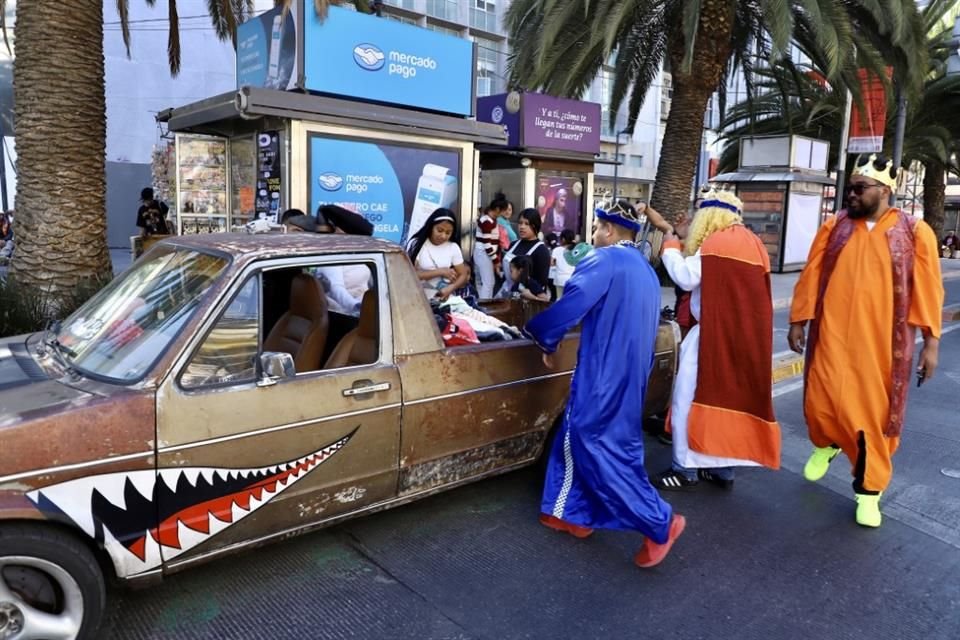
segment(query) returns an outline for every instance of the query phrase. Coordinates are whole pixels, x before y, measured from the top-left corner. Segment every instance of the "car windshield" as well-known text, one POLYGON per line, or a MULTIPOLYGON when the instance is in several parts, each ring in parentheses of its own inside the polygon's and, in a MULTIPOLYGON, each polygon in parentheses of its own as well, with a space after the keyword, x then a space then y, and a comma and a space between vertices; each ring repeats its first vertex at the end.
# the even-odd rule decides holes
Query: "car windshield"
POLYGON ((228 258, 175 247, 157 246, 123 275, 114 280, 70 316, 63 325, 55 345, 72 368, 86 375, 124 383, 134 382, 142 378, 153 364, 166 350, 195 312, 202 298, 229 263, 228 258))

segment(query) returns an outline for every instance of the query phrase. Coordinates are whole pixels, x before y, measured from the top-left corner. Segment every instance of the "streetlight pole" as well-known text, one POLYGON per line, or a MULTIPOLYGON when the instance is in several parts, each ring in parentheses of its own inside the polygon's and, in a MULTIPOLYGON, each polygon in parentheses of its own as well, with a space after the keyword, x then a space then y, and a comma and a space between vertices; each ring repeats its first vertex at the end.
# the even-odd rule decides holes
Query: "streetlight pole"
POLYGON ((620 136, 629 133, 627 129, 616 131, 615 159, 613 182, 613 204, 615 204, 619 201, 618 192, 618 170, 620 162, 619 158, 620 142, 620 136))

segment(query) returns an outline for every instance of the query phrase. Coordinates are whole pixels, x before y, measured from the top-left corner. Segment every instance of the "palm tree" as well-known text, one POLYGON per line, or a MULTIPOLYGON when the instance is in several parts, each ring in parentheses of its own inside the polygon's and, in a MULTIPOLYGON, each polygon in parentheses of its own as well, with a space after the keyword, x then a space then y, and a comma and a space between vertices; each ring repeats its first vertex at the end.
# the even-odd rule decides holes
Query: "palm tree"
MULTIPOLYGON (((18 152, 17 247, 12 271, 20 285, 39 288, 56 296, 69 292, 83 279, 108 277, 112 268, 106 242, 105 192, 105 156, 106 122, 103 39, 103 0, 41 0, 19 3, 15 30, 16 56, 14 64, 15 109, 15 132, 18 152)), ((236 40, 236 26, 253 12, 253 0, 206 0, 215 33, 221 41, 236 40)), ((167 0, 169 24, 168 57, 171 74, 178 75, 181 62, 177 0, 167 0)), ((123 37, 129 53, 130 35, 128 16, 129 0, 116 0, 123 37)), ((315 11, 322 17, 333 0, 314 0, 315 11)), ((359 0, 352 2, 362 11, 370 12, 370 2, 359 0)), ((0 0, 0 17, 4 14, 6 0, 0 0)), ((145 0, 152 7, 157 0, 145 0)))
POLYGON ((674 217, 688 208, 706 105, 718 90, 723 108, 725 83, 737 69, 743 72, 751 89, 756 56, 773 60, 785 56, 793 39, 803 42, 826 61, 826 75, 834 80, 855 54, 872 68, 882 67, 878 52, 890 52, 888 59, 902 74, 901 81, 909 85, 907 69, 915 67, 924 50, 916 45, 922 35, 914 0, 875 2, 855 0, 514 0, 505 18, 515 51, 511 61, 511 77, 515 85, 541 88, 550 93, 580 97, 612 54, 616 54, 611 119, 627 99, 629 131, 634 127, 646 94, 662 67, 668 67, 673 77, 673 99, 662 146, 652 205, 674 217))
MULTIPOLYGON (((960 173, 954 154, 960 135, 960 122, 955 115, 960 109, 960 77, 946 75, 947 59, 954 53, 950 46, 952 20, 943 21, 956 12, 954 0, 936 0, 922 10, 922 22, 929 35, 926 45, 929 73, 916 75, 924 81, 920 91, 908 104, 903 153, 904 167, 916 163, 924 167, 924 219, 941 235, 944 218, 945 177, 947 172, 960 173)), ((799 64, 784 59, 773 66, 757 71, 759 96, 733 106, 721 124, 727 143, 719 163, 721 172, 733 170, 737 166, 740 138, 750 135, 798 134, 834 141, 839 140, 844 118, 845 90, 842 84, 835 87, 826 82, 818 62, 799 64)), ((895 125, 891 98, 885 138, 886 153, 890 153, 895 125)), ((839 145, 831 144, 830 166, 836 166, 839 145)))

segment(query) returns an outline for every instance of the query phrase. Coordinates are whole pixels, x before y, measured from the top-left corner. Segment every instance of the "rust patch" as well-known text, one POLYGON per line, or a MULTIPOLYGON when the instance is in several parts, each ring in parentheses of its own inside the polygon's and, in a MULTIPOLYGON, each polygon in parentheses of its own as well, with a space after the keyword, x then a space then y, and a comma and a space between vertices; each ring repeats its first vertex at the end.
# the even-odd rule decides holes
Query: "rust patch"
POLYGON ((449 484, 505 466, 533 458, 541 450, 545 436, 544 431, 533 431, 522 435, 412 466, 401 470, 400 481, 400 495, 423 491, 449 484))

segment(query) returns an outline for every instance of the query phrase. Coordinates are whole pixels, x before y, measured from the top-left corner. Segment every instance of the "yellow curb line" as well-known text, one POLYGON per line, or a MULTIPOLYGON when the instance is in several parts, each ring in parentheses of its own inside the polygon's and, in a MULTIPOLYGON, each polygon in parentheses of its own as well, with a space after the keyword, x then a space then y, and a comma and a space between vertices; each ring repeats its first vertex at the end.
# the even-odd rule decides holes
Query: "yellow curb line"
POLYGON ((773 364, 772 374, 773 378, 773 385, 785 380, 802 375, 804 367, 804 355, 796 354, 777 359, 773 364))
MULTIPOLYGON (((776 359, 773 363, 772 371, 773 385, 802 375, 804 370, 804 356, 800 354, 792 354, 776 359)), ((943 308, 943 322, 947 323, 951 322, 960 321, 960 304, 954 304, 943 308)))

